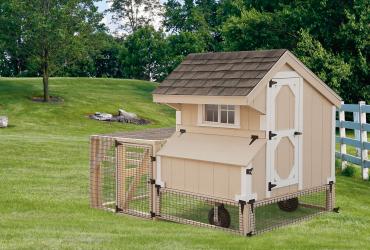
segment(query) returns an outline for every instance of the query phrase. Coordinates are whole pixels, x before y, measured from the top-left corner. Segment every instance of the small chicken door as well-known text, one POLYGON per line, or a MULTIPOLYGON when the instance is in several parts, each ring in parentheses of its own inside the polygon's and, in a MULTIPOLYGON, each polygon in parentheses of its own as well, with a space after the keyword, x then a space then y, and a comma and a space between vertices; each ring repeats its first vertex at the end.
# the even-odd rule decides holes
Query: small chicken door
POLYGON ((274 78, 270 81, 267 92, 268 103, 267 118, 268 137, 267 150, 267 191, 268 197, 273 189, 299 184, 300 180, 302 161, 301 163, 302 135, 302 79, 297 76, 296 77, 278 78, 274 78))

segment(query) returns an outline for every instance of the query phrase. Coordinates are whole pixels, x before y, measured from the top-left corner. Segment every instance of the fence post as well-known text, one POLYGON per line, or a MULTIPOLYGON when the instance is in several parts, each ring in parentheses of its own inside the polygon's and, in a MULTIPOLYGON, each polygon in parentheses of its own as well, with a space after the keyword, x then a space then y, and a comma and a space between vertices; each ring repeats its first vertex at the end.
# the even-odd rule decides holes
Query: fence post
POLYGON ((359 108, 360 128, 360 139, 359 137, 361 144, 361 153, 362 171, 362 176, 363 180, 367 180, 369 179, 368 168, 365 168, 364 165, 364 161, 368 159, 368 150, 365 149, 363 142, 367 142, 367 131, 363 129, 363 124, 366 124, 366 112, 363 112, 362 107, 367 104, 363 101, 360 101, 359 104, 359 108))
MULTIPOLYGON (((361 106, 361 102, 359 102, 358 109, 359 107, 359 111, 357 112, 353 112, 353 119, 354 123, 356 123, 360 124, 360 130, 354 129, 355 140, 360 141, 361 141, 361 129, 362 129, 360 120, 361 106)), ((362 150, 362 145, 361 148, 357 148, 356 146, 356 156, 361 158, 362 150)))
MULTIPOLYGON (((345 121, 345 113, 343 109, 342 108, 339 110, 339 114, 340 132, 340 138, 345 138, 346 136, 346 130, 343 126, 342 128, 342 122, 345 121)), ((340 152, 342 160, 342 170, 346 167, 347 163, 346 161, 343 161, 343 154, 345 154, 347 153, 346 148, 346 144, 343 143, 341 139, 340 146, 340 152)), ((341 103, 341 106, 345 105, 344 104, 343 100, 341 103)))

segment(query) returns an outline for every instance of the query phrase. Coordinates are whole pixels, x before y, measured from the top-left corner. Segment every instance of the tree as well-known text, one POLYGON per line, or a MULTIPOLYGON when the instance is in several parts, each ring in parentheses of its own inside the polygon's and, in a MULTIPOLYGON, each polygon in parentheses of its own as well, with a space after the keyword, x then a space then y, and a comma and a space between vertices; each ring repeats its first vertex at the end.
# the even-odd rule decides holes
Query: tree
POLYGON ((91 39, 93 34, 100 29, 102 29, 100 22, 102 19, 102 15, 98 13, 93 0, 42 0, 38 1, 16 0, 12 0, 23 6, 21 14, 24 18, 22 39, 27 45, 29 56, 28 60, 40 69, 43 79, 43 87, 44 91, 43 98, 45 102, 49 101, 49 76, 54 74, 81 58, 88 56, 88 52, 92 49, 95 41, 91 39))
POLYGON ((114 14, 113 15, 114 20, 122 22, 121 29, 128 33, 132 33, 136 31, 140 27, 147 25, 153 25, 154 20, 159 17, 161 9, 161 5, 159 0, 112 0, 110 1, 112 5, 109 11, 114 14))
POLYGON ((132 34, 126 37, 124 44, 124 49, 121 58, 125 77, 147 80, 161 80, 165 74, 165 70, 164 69, 168 67, 169 60, 168 55, 168 47, 166 42, 165 35, 162 31, 156 31, 153 26, 144 26, 139 28, 132 34))

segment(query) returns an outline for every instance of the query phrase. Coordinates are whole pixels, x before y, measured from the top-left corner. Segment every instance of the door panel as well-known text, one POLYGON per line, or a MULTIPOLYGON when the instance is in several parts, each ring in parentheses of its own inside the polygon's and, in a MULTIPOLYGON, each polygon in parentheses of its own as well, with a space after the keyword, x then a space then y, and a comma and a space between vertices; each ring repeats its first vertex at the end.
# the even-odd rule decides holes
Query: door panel
POLYGON ((274 84, 268 86, 267 95, 269 99, 269 108, 267 114, 268 124, 267 126, 269 131, 270 139, 267 144, 267 159, 268 169, 267 179, 269 183, 267 193, 268 197, 272 188, 280 188, 298 184, 299 180, 299 169, 301 169, 300 151, 301 139, 300 132, 302 132, 301 109, 301 94, 302 82, 301 78, 296 78, 273 79, 274 84))

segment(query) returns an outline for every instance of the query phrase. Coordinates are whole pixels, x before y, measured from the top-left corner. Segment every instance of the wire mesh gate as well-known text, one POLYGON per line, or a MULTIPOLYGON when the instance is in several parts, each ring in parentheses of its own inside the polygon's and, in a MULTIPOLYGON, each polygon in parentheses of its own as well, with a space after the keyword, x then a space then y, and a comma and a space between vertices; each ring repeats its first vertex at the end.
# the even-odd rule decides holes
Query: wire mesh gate
POLYGON ((92 207, 98 208, 145 217, 151 217, 151 213, 153 205, 152 200, 153 186, 150 181, 153 177, 153 164, 151 158, 153 149, 151 145, 119 142, 113 138, 97 136, 91 138, 90 175, 90 198, 92 207))
POLYGON ((116 155, 117 159, 116 176, 116 207, 116 211, 143 217, 151 217, 152 205, 152 186, 151 181, 153 174, 153 170, 151 158, 152 154, 152 147, 148 145, 144 145, 128 143, 120 143, 122 142, 116 144, 116 155))

